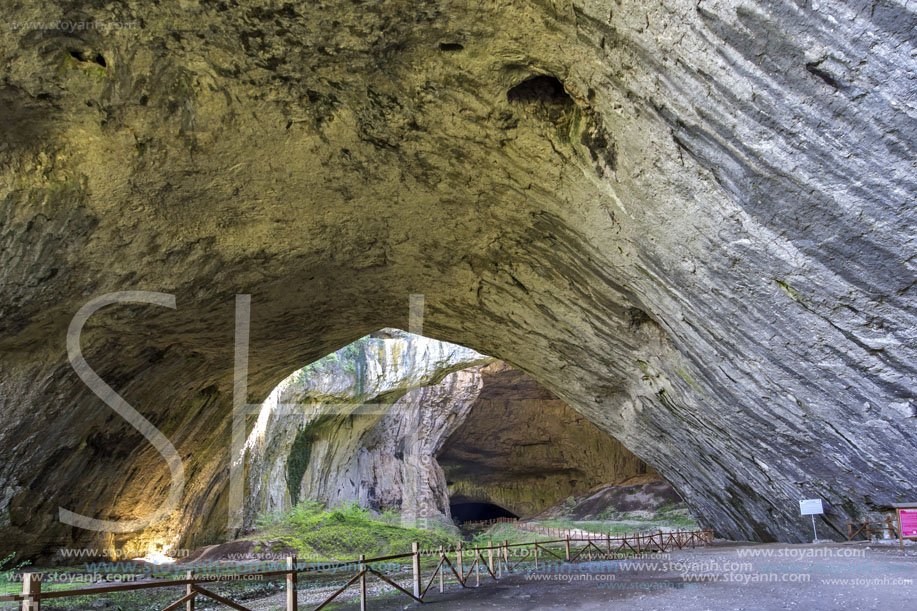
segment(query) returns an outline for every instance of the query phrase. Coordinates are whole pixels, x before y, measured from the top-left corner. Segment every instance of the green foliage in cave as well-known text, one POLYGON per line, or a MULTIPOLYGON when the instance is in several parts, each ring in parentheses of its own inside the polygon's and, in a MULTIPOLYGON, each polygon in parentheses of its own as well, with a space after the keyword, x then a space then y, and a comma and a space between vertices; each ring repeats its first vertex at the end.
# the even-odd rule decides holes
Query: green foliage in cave
POLYGON ((355 381, 355 398, 361 401, 365 394, 366 382, 366 365, 368 348, 377 349, 383 345, 383 340, 368 335, 358 339, 344 347, 302 368, 297 374, 297 382, 302 386, 308 386, 311 377, 331 367, 339 367, 346 372, 354 375, 355 381))
POLYGON ((287 459, 287 485, 292 504, 295 505, 299 502, 299 496, 302 479, 309 462, 311 449, 311 444, 313 439, 309 432, 310 426, 298 433, 291 447, 290 453, 287 459))
POLYGON ((296 548, 298 558, 302 560, 351 560, 364 553, 369 557, 410 552, 412 542, 418 542, 422 549, 436 549, 440 546, 448 546, 452 540, 452 534, 445 530, 419 528, 402 524, 400 517, 393 511, 376 517, 368 510, 351 503, 338 508, 326 508, 323 504, 313 500, 304 500, 288 512, 264 515, 258 520, 259 529, 247 537, 273 541, 278 548, 285 546, 296 548))

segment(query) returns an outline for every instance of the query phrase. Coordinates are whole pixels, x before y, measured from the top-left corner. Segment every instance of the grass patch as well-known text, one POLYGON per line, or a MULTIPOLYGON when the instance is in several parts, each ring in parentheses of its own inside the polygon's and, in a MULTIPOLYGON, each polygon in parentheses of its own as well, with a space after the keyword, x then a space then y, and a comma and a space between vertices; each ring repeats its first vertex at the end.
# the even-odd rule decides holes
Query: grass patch
POLYGON ((516 528, 512 523, 499 523, 492 526, 488 529, 473 536, 468 547, 487 547, 491 542, 496 545, 505 541, 512 543, 526 543, 537 541, 545 540, 547 536, 516 528))
POLYGON ((397 523, 400 519, 397 513, 387 512, 380 517, 373 517, 369 511, 354 504, 346 505, 340 508, 328 509, 316 501, 308 500, 300 503, 288 513, 265 516, 259 521, 260 528, 245 538, 252 539, 271 539, 278 547, 283 545, 295 548, 299 559, 306 561, 331 560, 355 560, 361 554, 374 557, 411 552, 411 543, 417 541, 423 549, 435 549, 441 545, 448 546, 454 539, 454 535, 445 529, 422 529, 397 523))
POLYGON ((28 562, 15 562, 15 552, 0 560, 0 594, 16 594, 22 592, 22 582, 17 578, 16 573, 28 565, 28 562))

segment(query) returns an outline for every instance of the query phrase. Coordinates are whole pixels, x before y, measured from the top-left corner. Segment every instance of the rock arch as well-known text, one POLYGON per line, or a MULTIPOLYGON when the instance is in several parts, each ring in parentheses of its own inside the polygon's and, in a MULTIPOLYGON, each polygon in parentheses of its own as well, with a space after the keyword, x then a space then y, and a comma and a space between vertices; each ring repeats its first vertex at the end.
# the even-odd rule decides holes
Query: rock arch
MULTIPOLYGON (((592 421, 608 428, 671 482, 706 524, 733 538, 799 541, 809 536, 794 514, 798 497, 819 496, 828 502, 823 528, 916 493, 906 458, 915 455, 915 279, 912 257, 914 129, 908 95, 913 12, 888 2, 868 11, 838 2, 819 12, 774 0, 748 7, 707 0, 614 6, 575 1, 485 8, 422 2, 402 16, 373 1, 360 7, 242 3, 221 11, 205 2, 177 16, 161 5, 127 1, 117 18, 136 27, 72 32, 9 27, 0 34, 4 55, 0 212, 0 412, 4 416, 0 540, 26 555, 92 542, 154 541, 158 530, 113 539, 63 526, 56 520, 58 506, 102 518, 135 517, 167 490, 166 466, 80 384, 63 356, 69 318, 91 297, 117 290, 154 290, 176 294, 176 312, 115 307, 96 318, 84 337, 86 357, 101 375, 169 436, 187 463, 188 487, 209 492, 172 522, 204 541, 221 535, 200 525, 224 511, 232 370, 233 294, 253 294, 250 397, 257 401, 291 370, 380 327, 405 327, 407 295, 426 294, 425 334, 502 358, 530 374, 592 421), (514 103, 506 92, 536 75, 554 75, 571 101, 558 116, 514 103)), ((8 9, 7 21, 26 24, 40 19, 24 7, 8 9)), ((101 8, 87 7, 78 21, 111 21, 101 8)))

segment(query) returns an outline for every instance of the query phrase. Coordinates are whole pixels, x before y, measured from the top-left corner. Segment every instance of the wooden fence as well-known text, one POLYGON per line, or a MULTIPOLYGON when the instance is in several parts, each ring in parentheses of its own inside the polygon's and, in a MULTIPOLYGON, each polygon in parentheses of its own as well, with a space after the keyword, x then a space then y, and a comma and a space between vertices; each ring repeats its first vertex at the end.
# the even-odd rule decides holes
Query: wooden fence
MULTIPOLYGON (((473 576, 475 587, 479 586, 482 574, 496 581, 505 573, 512 573, 526 561, 534 561, 534 570, 539 570, 539 562, 575 562, 581 559, 618 559, 619 555, 664 551, 713 543, 713 532, 709 530, 648 533, 637 533, 620 537, 590 533, 585 537, 565 536, 559 539, 510 544, 506 542, 465 548, 458 542, 455 548, 421 552, 418 543, 413 543, 411 552, 368 559, 361 555, 358 561, 306 566, 300 566, 294 557, 286 558, 286 569, 231 575, 237 579, 257 577, 286 577, 286 611, 298 611, 297 584, 300 574, 356 565, 356 571, 347 582, 313 609, 319 611, 352 586, 358 586, 361 611, 367 608, 367 577, 374 576, 418 603, 423 603, 434 581, 439 578, 439 591, 444 592, 444 578, 448 569, 462 588, 471 587, 468 583, 473 576), (405 588, 372 564, 409 558, 412 566, 411 584, 405 588), (424 585, 421 570, 421 556, 433 556, 438 562, 424 585), (563 544, 561 549, 549 547, 556 544, 563 544), (576 544, 585 544, 581 549, 576 550, 576 544), (519 548, 518 560, 516 555, 513 548, 519 548)), ((42 592, 41 574, 24 573, 22 594, 0 596, 0 602, 21 601, 23 611, 40 611, 42 601, 155 588, 184 587, 183 595, 162 611, 194 611, 197 597, 206 597, 238 611, 251 611, 246 607, 214 592, 202 585, 215 582, 213 577, 196 576, 189 570, 185 579, 162 580, 42 592)))
POLYGON ((860 534, 864 534, 867 540, 871 540, 873 531, 880 533, 887 531, 889 540, 898 538, 897 530, 893 524, 891 517, 886 517, 884 524, 880 521, 871 523, 868 519, 863 522, 852 522, 848 519, 846 522, 847 530, 847 540, 851 541, 860 534))
POLYGON ((537 524, 520 522, 515 525, 518 529, 545 535, 573 540, 598 541, 605 541, 609 551, 613 541, 634 541, 632 548, 639 553, 646 551, 669 551, 695 545, 699 543, 704 544, 712 543, 712 539, 697 540, 697 533, 712 533, 712 531, 682 531, 678 530, 666 532, 661 530, 651 533, 626 533, 617 537, 612 536, 611 532, 602 533, 590 532, 578 529, 563 529, 548 527, 537 524))
POLYGON ((500 523, 512 523, 514 524, 518 522, 518 518, 505 517, 496 518, 487 520, 472 521, 464 522, 460 525, 463 527, 471 526, 476 527, 485 527, 500 523))

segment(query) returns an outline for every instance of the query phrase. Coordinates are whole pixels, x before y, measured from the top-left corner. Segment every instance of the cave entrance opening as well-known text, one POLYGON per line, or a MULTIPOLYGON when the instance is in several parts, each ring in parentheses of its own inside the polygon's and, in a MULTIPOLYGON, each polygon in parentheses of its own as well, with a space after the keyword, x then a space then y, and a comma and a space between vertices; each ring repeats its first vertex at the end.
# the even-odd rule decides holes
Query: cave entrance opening
POLYGON ((581 499, 590 501, 577 515, 587 518, 608 508, 607 498, 593 499, 595 489, 642 483, 657 477, 653 469, 529 375, 500 360, 465 347, 394 329, 382 329, 362 338, 291 374, 267 397, 248 442, 250 524, 258 512, 287 511, 304 500, 332 508, 353 502, 374 512, 396 512, 404 523, 428 520, 460 524, 503 517, 528 519, 558 508, 567 514, 581 499))
MULTIPOLYGON (((532 377, 502 361, 495 361, 477 369, 480 381, 470 405, 437 451, 436 460, 444 475, 450 505, 455 506, 471 501, 492 504, 522 519, 529 519, 551 510, 559 517, 572 512, 575 505, 595 490, 626 483, 645 483, 658 477, 652 469, 615 439, 597 427, 532 377)), ((600 499, 578 512, 584 516, 595 515, 608 508, 600 499)))
POLYGON ((479 502, 459 502, 455 503, 450 503, 450 512, 454 523, 458 526, 468 522, 476 522, 492 520, 499 518, 518 518, 517 515, 502 507, 493 503, 479 502))

